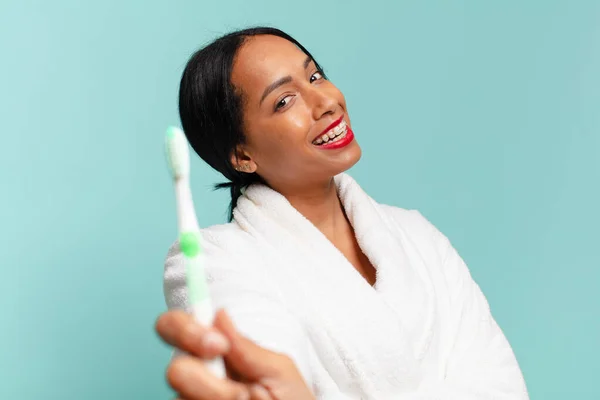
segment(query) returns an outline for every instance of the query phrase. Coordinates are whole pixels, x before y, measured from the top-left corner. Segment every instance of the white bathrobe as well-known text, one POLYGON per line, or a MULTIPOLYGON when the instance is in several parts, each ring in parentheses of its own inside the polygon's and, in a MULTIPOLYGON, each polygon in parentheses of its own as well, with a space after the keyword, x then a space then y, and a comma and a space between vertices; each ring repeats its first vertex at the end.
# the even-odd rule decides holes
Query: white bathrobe
MULTIPOLYGON (((492 316, 486 299, 472 278, 466 265, 446 238, 418 212, 379 204, 369 197, 349 175, 341 174, 335 178, 338 194, 356 235, 359 245, 376 269, 376 285, 372 287, 318 229, 293 208, 282 195, 263 185, 252 185, 238 201, 233 222, 204 229, 203 234, 210 291, 216 307, 225 308, 240 331, 264 347, 289 355, 294 361, 318 399, 477 400, 528 399, 525 383, 512 349, 492 316)), ((168 307, 187 309, 184 262, 176 242, 168 253, 165 268, 165 294, 168 307)))

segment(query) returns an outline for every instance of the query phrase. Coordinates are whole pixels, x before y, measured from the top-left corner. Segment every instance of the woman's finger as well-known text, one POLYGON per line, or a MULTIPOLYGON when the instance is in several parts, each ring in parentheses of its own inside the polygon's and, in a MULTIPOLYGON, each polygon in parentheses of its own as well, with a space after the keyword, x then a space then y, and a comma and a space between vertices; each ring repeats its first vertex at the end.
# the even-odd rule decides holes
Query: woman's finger
POLYGON ((181 398, 191 400, 250 400, 250 394, 245 385, 228 379, 219 378, 213 375, 204 365, 200 360, 190 356, 180 356, 172 361, 167 371, 167 379, 172 388, 179 394, 181 398))
MULTIPOLYGON (((269 391, 259 384, 253 384, 248 388, 250 396, 250 400, 274 400, 269 391)), ((179 396, 173 400, 193 400, 179 396)))
POLYGON ((268 377, 269 378, 281 376, 281 367, 285 357, 262 347, 240 334, 227 314, 224 310, 219 310, 216 315, 215 320, 215 328, 219 329, 227 339, 230 345, 230 348, 225 357, 229 369, 239 374, 249 381, 256 381, 262 378, 268 377))
POLYGON ((155 328, 157 332, 165 342, 185 352, 204 358, 211 359, 228 351, 230 346, 226 337, 214 329, 204 327, 197 323, 192 316, 180 310, 174 310, 163 313, 156 321, 155 328))
POLYGON ((269 391, 261 385, 259 384, 252 384, 249 389, 250 395, 250 399, 253 400, 274 400, 269 391))

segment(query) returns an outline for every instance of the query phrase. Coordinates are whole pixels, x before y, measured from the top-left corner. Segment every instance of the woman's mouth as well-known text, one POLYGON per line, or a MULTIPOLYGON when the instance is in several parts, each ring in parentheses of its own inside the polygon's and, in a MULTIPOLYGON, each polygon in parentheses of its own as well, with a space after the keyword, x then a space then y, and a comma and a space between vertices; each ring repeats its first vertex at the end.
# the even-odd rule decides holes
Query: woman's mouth
POLYGON ((347 135, 350 130, 345 121, 341 120, 341 122, 320 136, 315 139, 312 143, 317 146, 322 146, 329 143, 334 143, 343 139, 347 135))

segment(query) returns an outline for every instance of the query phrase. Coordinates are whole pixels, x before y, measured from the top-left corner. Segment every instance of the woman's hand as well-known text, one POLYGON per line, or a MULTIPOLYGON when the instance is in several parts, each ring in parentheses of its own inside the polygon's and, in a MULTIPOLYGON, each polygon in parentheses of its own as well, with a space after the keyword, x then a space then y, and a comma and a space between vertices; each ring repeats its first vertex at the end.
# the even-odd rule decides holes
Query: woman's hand
POLYGON ((239 334, 224 311, 217 312, 213 328, 202 327, 188 314, 182 311, 168 311, 160 316, 156 323, 156 330, 165 342, 187 353, 173 359, 167 371, 167 379, 172 388, 177 392, 182 400, 236 400, 240 399, 261 400, 313 400, 314 396, 311 392, 291 359, 285 355, 273 352, 261 347, 239 334), (216 378, 204 365, 203 361, 220 355, 224 357, 228 372, 228 377, 224 379, 216 378))

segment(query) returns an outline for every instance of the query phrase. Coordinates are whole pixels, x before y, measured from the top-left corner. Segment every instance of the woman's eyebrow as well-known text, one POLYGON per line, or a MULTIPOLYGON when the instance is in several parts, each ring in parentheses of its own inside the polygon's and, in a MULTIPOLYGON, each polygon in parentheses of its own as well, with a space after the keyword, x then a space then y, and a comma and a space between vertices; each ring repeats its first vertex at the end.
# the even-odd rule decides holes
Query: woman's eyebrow
POLYGON ((313 60, 312 57, 308 56, 307 57, 305 60, 303 66, 305 70, 310 64, 313 60))
MULTIPOLYGON (((277 80, 266 87, 261 97, 259 104, 261 104, 268 95, 273 91, 279 87, 292 81, 292 76, 286 76, 277 80)), ((304 60, 303 67, 305 70, 313 60, 310 56, 306 56, 308 57, 304 60)))
POLYGON ((263 104, 262 103, 267 96, 273 91, 279 87, 292 81, 292 77, 290 76, 286 76, 279 79, 272 83, 268 86, 265 89, 260 100, 260 104, 263 104))

